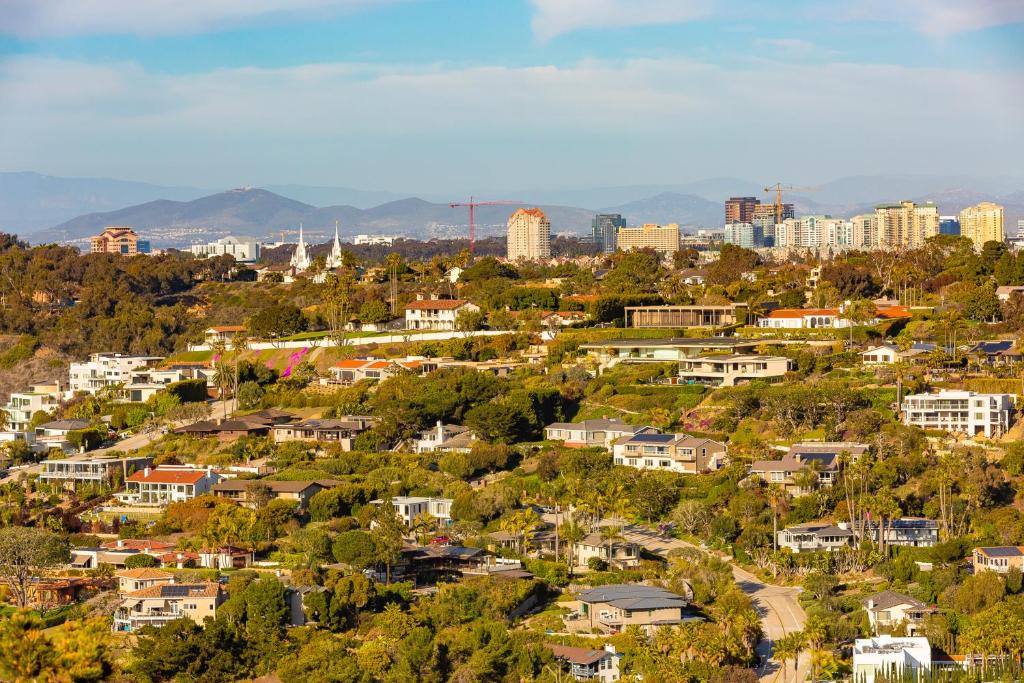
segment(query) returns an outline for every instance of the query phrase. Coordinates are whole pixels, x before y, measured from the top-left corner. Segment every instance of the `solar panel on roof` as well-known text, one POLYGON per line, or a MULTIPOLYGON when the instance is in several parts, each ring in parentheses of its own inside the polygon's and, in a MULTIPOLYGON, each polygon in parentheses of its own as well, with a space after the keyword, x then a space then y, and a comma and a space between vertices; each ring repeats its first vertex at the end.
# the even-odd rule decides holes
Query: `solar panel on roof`
POLYGON ((994 547, 990 548, 982 548, 982 551, 993 557, 1014 557, 1022 554, 1018 548, 1014 547, 994 547))
POLYGON ((162 596, 167 597, 188 597, 192 587, 187 585, 165 585, 167 586, 162 586, 161 591, 162 596))
POLYGON ((646 434, 639 434, 633 437, 633 441, 643 441, 655 443, 667 443, 672 441, 675 437, 671 434, 654 434, 648 433, 646 434))

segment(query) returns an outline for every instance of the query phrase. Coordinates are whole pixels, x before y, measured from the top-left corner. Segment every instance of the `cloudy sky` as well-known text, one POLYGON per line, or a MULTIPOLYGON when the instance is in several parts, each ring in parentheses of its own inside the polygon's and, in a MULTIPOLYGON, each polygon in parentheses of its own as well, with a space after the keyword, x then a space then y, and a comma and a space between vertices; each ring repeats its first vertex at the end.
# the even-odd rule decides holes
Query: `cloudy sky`
POLYGON ((888 173, 1024 176, 1024 0, 348 0, 0 0, 0 170, 32 170, 56 175, 99 176, 211 187, 296 183, 404 191, 469 193, 497 189, 683 182, 713 176, 734 176, 768 182, 816 183, 847 175, 888 173))

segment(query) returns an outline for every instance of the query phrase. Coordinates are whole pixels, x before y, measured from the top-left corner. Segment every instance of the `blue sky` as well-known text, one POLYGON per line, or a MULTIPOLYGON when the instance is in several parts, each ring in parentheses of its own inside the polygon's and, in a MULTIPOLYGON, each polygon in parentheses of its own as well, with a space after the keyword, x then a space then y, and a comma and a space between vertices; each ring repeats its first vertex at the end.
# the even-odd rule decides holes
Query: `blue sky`
POLYGON ((296 183, 424 192, 682 182, 713 175, 817 183, 844 175, 894 173, 1021 176, 1024 151, 1024 2, 1017 0, 775 0, 146 0, 0 0, 0 157, 6 170, 35 170, 56 175, 102 176, 201 186, 296 183))

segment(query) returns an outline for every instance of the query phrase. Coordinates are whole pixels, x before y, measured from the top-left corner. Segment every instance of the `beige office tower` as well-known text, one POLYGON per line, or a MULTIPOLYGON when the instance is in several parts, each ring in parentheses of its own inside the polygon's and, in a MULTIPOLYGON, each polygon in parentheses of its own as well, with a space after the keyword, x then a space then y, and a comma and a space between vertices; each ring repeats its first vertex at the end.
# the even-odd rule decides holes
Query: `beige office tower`
POLYGON ((672 223, 666 225, 648 224, 638 227, 629 227, 619 228, 617 236, 617 247, 624 251, 651 248, 663 255, 671 255, 680 249, 680 239, 679 224, 672 223))
POLYGON ((971 240, 976 250, 981 251, 985 243, 989 241, 1004 242, 1004 207, 990 202, 983 202, 974 206, 966 208, 960 212, 961 235, 971 240))
POLYGON ((906 200, 896 204, 887 204, 876 207, 875 220, 878 243, 878 247, 887 249, 900 248, 916 248, 924 245, 927 239, 939 234, 939 217, 938 208, 931 202, 919 205, 906 200))
POLYGON ((875 223, 875 216, 872 214, 863 214, 852 217, 851 221, 852 227, 852 244, 854 248, 859 248, 870 249, 878 246, 878 242, 877 231, 875 223))
POLYGON ((508 218, 507 229, 507 256, 510 261, 530 261, 550 258, 550 223, 543 211, 538 208, 519 208, 508 218))

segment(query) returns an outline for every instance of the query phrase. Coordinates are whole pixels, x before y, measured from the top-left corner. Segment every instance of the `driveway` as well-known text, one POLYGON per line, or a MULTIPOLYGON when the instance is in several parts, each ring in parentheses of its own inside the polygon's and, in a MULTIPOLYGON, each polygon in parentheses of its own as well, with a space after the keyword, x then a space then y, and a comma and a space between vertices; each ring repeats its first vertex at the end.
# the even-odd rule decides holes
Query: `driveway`
MULTIPOLYGON (((765 637, 757 646, 757 652, 765 664, 758 669, 760 680, 769 683, 803 683, 809 672, 809 656, 805 653, 801 655, 798 673, 794 675, 791 663, 783 674, 781 663, 771 659, 773 642, 791 632, 802 630, 807 617, 798 601, 799 589, 763 583, 751 573, 730 562, 734 579, 743 592, 750 596, 761 619, 765 637)), ((622 535, 626 540, 639 544, 651 553, 666 556, 672 549, 694 548, 707 552, 711 552, 681 540, 669 537, 664 537, 645 527, 629 526, 623 530, 622 535)), ((554 523, 554 514, 543 514, 545 522, 554 523)))

